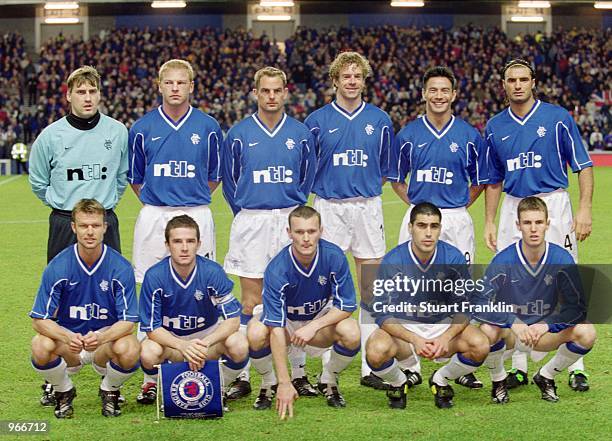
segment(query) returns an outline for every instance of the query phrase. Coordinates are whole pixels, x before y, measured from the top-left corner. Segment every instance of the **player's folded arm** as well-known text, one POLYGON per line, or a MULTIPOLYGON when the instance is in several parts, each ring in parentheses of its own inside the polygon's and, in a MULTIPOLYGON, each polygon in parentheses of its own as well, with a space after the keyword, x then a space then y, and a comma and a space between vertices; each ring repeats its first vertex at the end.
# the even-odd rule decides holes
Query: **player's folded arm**
POLYGON ((586 309, 584 288, 583 288, 577 266, 573 263, 558 270, 555 280, 557 287, 557 304, 553 309, 553 313, 544 318, 549 327, 549 332, 558 332, 583 322, 586 320, 586 309))

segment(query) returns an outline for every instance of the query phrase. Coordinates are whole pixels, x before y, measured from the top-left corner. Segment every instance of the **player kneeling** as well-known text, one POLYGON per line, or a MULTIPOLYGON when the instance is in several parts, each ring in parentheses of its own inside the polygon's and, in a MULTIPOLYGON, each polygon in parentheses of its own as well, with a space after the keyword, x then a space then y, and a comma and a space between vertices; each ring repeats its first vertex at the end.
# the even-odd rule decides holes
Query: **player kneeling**
MULTIPOLYGON (((517 226, 521 233, 522 239, 506 248, 496 255, 487 270, 487 284, 485 292, 488 301, 516 305, 512 313, 475 315, 482 322, 481 329, 488 337, 492 345, 486 364, 490 372, 492 381, 492 400, 496 403, 504 403, 509 400, 506 381, 508 375, 503 366, 503 354, 507 343, 513 342, 515 349, 525 352, 547 352, 557 350, 556 354, 543 366, 533 378, 533 382, 539 387, 542 399, 551 402, 558 402, 554 377, 589 352, 596 341, 596 331, 592 324, 584 323, 585 307, 582 300, 580 279, 572 255, 561 247, 545 241, 545 235, 550 223, 547 207, 544 201, 537 197, 527 197, 519 202, 517 210, 517 226), (536 305, 544 305, 539 310, 536 305)), ((536 354, 532 354, 532 358, 541 358, 536 354)))
MULTIPOLYGON (((390 408, 406 408, 408 387, 413 386, 399 366, 413 355, 413 348, 417 355, 431 360, 452 357, 449 363, 433 373, 428 382, 434 395, 435 405, 440 408, 452 408, 454 392, 448 381, 473 373, 482 363, 487 356, 489 347, 486 336, 475 327, 468 324, 469 319, 461 314, 437 313, 434 309, 430 313, 420 314, 415 311, 406 311, 399 316, 380 311, 381 304, 390 305, 404 299, 413 306, 428 305, 452 305, 463 298, 456 298, 454 292, 416 288, 413 292, 401 293, 389 293, 390 297, 373 307, 377 323, 381 327, 371 335, 366 344, 367 361, 373 373, 391 385, 387 393, 390 408)), ((446 282, 458 277, 469 278, 464 256, 457 248, 439 239, 442 227, 440 210, 432 204, 424 202, 414 206, 410 214, 409 228, 412 239, 397 246, 383 257, 379 274, 393 275, 391 280, 397 277, 435 281, 444 276, 446 282)), ((424 282, 421 287, 430 286, 424 282)))
POLYGON ((138 321, 134 274, 130 263, 117 252, 103 243, 103 237, 107 227, 104 207, 92 199, 83 199, 76 204, 72 212, 72 229, 76 235, 77 243, 67 248, 55 257, 45 269, 37 296, 30 315, 37 335, 32 340, 32 366, 54 388, 55 404, 54 414, 58 418, 71 418, 73 414, 73 400, 76 396, 76 389, 68 375, 78 372, 84 364, 92 362, 95 370, 104 377, 101 383, 99 393, 102 400, 102 416, 120 416, 119 397, 119 388, 138 368, 139 343, 133 333, 134 322, 138 321))
POLYGON ((157 365, 167 360, 176 362, 187 361, 192 370, 200 370, 207 360, 215 360, 223 356, 225 361, 222 367, 224 384, 228 385, 234 380, 248 361, 248 345, 246 337, 238 332, 241 306, 232 293, 233 283, 218 263, 196 254, 200 246, 200 236, 198 224, 190 216, 182 215, 170 219, 165 230, 165 239, 170 255, 146 271, 140 295, 140 329, 148 335, 143 342, 140 356, 145 379, 138 402, 142 404, 155 403, 157 392, 157 365))
POLYGON ((312 356, 319 356, 332 346, 329 361, 324 364, 317 388, 326 398, 328 405, 334 407, 345 407, 345 401, 338 389, 338 374, 346 368, 360 349, 360 333, 358 323, 349 316, 356 310, 356 297, 347 259, 339 247, 320 238, 322 231, 319 212, 309 207, 301 206, 290 212, 288 233, 292 243, 281 251, 269 264, 264 275, 263 312, 260 318, 255 318, 249 323, 248 332, 251 359, 254 367, 263 377, 260 393, 253 407, 258 410, 271 408, 273 394, 277 394, 276 407, 280 418, 293 417, 293 403, 299 397, 292 383, 287 368, 288 344, 303 348, 312 356), (278 381, 272 366, 272 358, 278 374, 278 381))

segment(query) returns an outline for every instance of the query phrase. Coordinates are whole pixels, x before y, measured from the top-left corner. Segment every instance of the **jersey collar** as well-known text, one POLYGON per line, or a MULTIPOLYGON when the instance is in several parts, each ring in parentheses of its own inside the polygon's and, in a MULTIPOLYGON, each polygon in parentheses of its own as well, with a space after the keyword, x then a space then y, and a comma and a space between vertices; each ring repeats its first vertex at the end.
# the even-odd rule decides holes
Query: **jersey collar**
POLYGON ((440 131, 436 130, 433 124, 428 120, 426 115, 423 115, 421 119, 427 128, 437 139, 441 139, 450 129, 453 124, 455 119, 453 114, 450 119, 447 123, 440 131))
POLYGON ((312 263, 309 270, 305 269, 295 258, 292 251, 291 244, 288 249, 293 264, 297 271, 304 276, 308 278, 312 275, 318 263, 320 251, 319 245, 317 245, 317 249, 315 258, 312 263))
POLYGON ((273 129, 271 132, 263 123, 262 123, 257 114, 258 113, 254 113, 252 116, 254 120, 257 124, 269 137, 273 138, 280 130, 284 124, 287 118, 287 117, 286 113, 284 113, 282 118, 281 119, 273 129))
POLYGON ((438 247, 436 246, 434 253, 428 262, 424 266, 420 261, 417 256, 413 252, 411 246, 411 241, 407 241, 407 245, 409 252, 409 254, 413 262, 418 268, 422 272, 427 272, 434 263, 436 259, 437 255, 438 247))
POLYGON ((95 273, 102 263, 105 257, 107 250, 107 245, 102 244, 103 248, 102 254, 94 264, 90 267, 83 261, 78 252, 77 245, 79 244, 74 244, 73 247, 74 253, 76 257, 77 261, 82 269, 88 276, 92 276, 95 273))
POLYGON ((524 125, 536 111, 539 106, 542 102, 540 100, 536 100, 533 105, 529 112, 522 118, 513 113, 510 107, 508 107, 508 112, 511 118, 521 125, 524 125))
POLYGON ((186 289, 190 286, 194 279, 197 273, 198 266, 197 257, 196 258, 196 264, 190 275, 188 277, 186 282, 183 282, 181 278, 174 270, 171 262, 171 258, 168 256, 168 262, 170 270, 171 275, 174 280, 181 288, 186 289))
POLYGON ((176 123, 164 112, 161 104, 158 108, 159 113, 169 126, 170 126, 176 131, 178 131, 186 121, 192 113, 193 107, 190 105, 188 110, 176 123))
POLYGON ((517 254, 521 263, 527 272, 534 277, 536 277, 544 267, 546 263, 549 250, 549 243, 545 241, 546 245, 545 252, 537 264, 533 268, 525 257, 522 250, 521 243, 522 245, 522 240, 519 240, 515 245, 517 254))
POLYGON ((334 109, 342 115, 348 119, 351 120, 355 119, 362 111, 365 107, 366 105, 365 101, 362 101, 361 105, 351 113, 346 110, 340 106, 339 106, 335 100, 331 104, 334 109))

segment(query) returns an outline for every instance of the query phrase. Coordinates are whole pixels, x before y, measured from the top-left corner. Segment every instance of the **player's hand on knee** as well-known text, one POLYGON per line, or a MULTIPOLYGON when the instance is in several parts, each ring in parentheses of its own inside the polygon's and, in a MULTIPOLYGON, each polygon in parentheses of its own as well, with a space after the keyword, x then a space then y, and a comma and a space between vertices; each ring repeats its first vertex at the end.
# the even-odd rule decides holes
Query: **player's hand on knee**
POLYGON ((496 231, 496 227, 494 223, 486 223, 484 229, 484 237, 486 245, 491 251, 496 252, 497 250, 496 231))
POLYGON ((284 419, 293 417, 293 404, 298 397, 299 397, 297 392, 291 382, 285 383, 279 383, 276 396, 276 409, 281 420, 284 419))
POLYGON ((70 352, 76 353, 80 353, 83 348, 83 336, 79 333, 71 333, 69 342, 68 343, 69 348, 70 352))

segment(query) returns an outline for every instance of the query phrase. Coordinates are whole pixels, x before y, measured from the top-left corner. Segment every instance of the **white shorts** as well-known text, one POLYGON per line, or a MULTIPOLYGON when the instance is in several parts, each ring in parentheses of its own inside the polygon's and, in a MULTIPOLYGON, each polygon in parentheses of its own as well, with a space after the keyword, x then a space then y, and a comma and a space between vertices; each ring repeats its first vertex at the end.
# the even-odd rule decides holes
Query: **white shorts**
POLYGON ((351 252, 354 257, 365 259, 375 259, 383 257, 386 250, 382 202, 382 198, 378 196, 369 198, 360 197, 347 199, 325 199, 315 196, 313 206, 321 215, 323 229, 322 238, 336 244, 345 252, 351 252))
POLYGON ((195 339, 201 339, 206 337, 210 335, 217 330, 219 324, 219 320, 209 328, 186 335, 178 335, 173 332, 169 332, 174 336, 184 341, 187 341, 195 339))
POLYGON ((432 324, 410 323, 406 323, 402 326, 407 330, 419 336, 424 339, 434 339, 438 337, 444 333, 451 325, 449 320, 449 323, 436 323, 432 324))
MULTIPOLYGON (((571 231, 573 220, 571 203, 569 195, 566 190, 560 189, 553 192, 534 195, 544 200, 547 206, 550 225, 546 235, 546 240, 562 247, 570 253, 576 262, 578 262, 577 244, 575 233, 571 231)), ((517 198, 510 195, 506 194, 502 204, 499 221, 499 229, 497 239, 497 247, 498 251, 502 250, 521 239, 521 234, 516 224, 517 220, 517 207, 522 198, 517 198)))
POLYGON ((287 232, 289 214, 295 207, 282 208, 284 209, 258 210, 241 209, 232 222, 230 234, 229 249, 225 257, 224 268, 227 273, 249 278, 261 279, 269 262, 286 246, 291 242, 287 232))
MULTIPOLYGON (((466 263, 471 264, 475 262, 475 252, 474 229, 472 218, 464 206, 459 208, 446 208, 440 209, 442 216, 442 227, 440 239, 458 248, 464 255, 466 259, 466 263)), ((408 228, 410 221, 410 214, 414 205, 410 205, 403 219, 399 235, 398 245, 407 241, 411 238, 408 228)))
POLYGON ((140 211, 135 225, 133 247, 133 260, 136 282, 142 284, 145 272, 151 267, 169 254, 165 245, 165 229, 168 222, 175 216, 186 214, 193 218, 199 226, 201 245, 197 253, 214 261, 216 245, 215 241, 214 222, 210 208, 206 205, 190 207, 175 207, 144 205, 140 211))
MULTIPOLYGON (((296 347, 292 345, 289 347, 288 354, 291 354, 292 351, 303 351, 307 354, 312 357, 321 357, 324 353, 330 349, 330 347, 325 348, 321 348, 314 346, 307 345, 304 347, 296 347)), ((294 335, 295 332, 310 323, 312 320, 304 321, 294 321, 287 319, 285 328, 290 338, 294 335)), ((333 301, 329 301, 318 314, 317 314, 313 320, 319 318, 325 315, 331 310, 333 301)))

